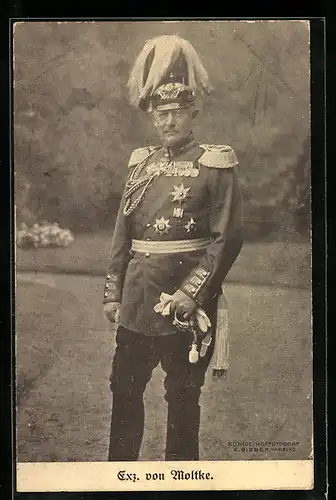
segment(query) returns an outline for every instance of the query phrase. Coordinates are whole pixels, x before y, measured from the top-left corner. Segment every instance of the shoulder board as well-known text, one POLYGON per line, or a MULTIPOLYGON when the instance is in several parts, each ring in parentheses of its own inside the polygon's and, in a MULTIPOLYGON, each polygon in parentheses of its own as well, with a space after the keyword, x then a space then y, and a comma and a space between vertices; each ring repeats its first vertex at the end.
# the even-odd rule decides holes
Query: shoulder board
POLYGON ((134 150, 133 149, 128 165, 130 167, 134 166, 138 164, 145 159, 156 150, 160 149, 160 146, 150 146, 146 147, 138 148, 134 150))
POLYGON ((220 168, 231 168, 237 165, 238 163, 236 155, 234 151, 230 146, 222 145, 213 145, 201 144, 200 146, 204 151, 203 155, 198 160, 200 164, 207 167, 220 168))

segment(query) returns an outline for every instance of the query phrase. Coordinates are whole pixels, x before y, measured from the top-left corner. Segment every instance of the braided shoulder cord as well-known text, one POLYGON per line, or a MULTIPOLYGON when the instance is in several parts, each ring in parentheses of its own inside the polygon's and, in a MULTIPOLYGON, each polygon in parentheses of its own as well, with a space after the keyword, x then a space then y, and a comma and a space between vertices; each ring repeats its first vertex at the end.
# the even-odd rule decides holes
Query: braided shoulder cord
POLYGON ((126 183, 126 190, 124 195, 125 199, 124 215, 129 216, 140 203, 147 189, 157 173, 146 173, 143 177, 139 178, 142 169, 145 163, 156 151, 154 151, 138 164, 133 171, 130 176, 126 183), (143 184, 144 186, 139 196, 131 203, 131 197, 133 193, 139 189, 143 184))
MULTIPOLYGON (((132 202, 131 203, 131 198, 130 196, 126 198, 126 200, 124 210, 124 215, 129 216, 139 204, 142 200, 147 189, 154 178, 157 174, 151 174, 150 178, 147 181, 143 189, 138 197, 132 202)), ((137 188, 141 186, 137 186, 137 188)))

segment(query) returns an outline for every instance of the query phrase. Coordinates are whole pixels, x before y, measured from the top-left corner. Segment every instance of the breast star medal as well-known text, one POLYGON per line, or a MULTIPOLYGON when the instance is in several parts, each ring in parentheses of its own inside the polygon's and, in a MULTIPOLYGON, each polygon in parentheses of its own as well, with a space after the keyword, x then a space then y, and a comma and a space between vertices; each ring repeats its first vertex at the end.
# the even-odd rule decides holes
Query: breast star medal
POLYGON ((177 201, 178 203, 182 204, 182 203, 186 198, 191 188, 189 187, 184 187, 184 184, 182 183, 178 186, 174 185, 174 189, 173 190, 170 194, 174 195, 173 196, 173 202, 177 201))
POLYGON ((159 218, 161 219, 156 219, 156 223, 152 226, 155 228, 155 232, 161 234, 159 235, 168 234, 169 229, 173 226, 169 225, 169 219, 165 219, 164 217, 159 218))
POLYGON ((193 218, 191 217, 190 219, 184 227, 187 231, 188 233, 193 232, 196 228, 196 224, 193 218))

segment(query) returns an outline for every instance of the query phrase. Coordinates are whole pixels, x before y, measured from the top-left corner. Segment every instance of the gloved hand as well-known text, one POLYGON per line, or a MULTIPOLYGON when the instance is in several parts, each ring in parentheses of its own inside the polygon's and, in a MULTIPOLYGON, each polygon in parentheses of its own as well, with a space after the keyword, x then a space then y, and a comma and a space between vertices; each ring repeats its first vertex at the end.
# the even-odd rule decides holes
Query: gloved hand
POLYGON ((195 300, 190 298, 189 296, 179 289, 171 296, 171 301, 170 310, 172 313, 176 313, 177 317, 183 320, 188 320, 193 314, 197 308, 197 304, 195 300))
MULTIPOLYGON (((201 307, 197 307, 194 315, 193 312, 188 320, 191 324, 196 321, 198 328, 205 334, 211 326, 211 322, 209 318, 205 312, 201 307)), ((170 316, 173 311, 171 306, 173 302, 173 295, 170 295, 166 293, 161 293, 160 298, 160 302, 154 306, 154 311, 159 314, 165 317, 170 316)), ((182 293, 180 294, 175 293, 175 298, 179 296, 185 298, 186 294, 180 291, 182 293)), ((175 301, 175 309, 177 312, 177 301, 175 301)))
POLYGON ((106 316, 111 323, 117 323, 119 322, 120 304, 119 302, 110 302, 105 304, 104 305, 104 312, 106 316))

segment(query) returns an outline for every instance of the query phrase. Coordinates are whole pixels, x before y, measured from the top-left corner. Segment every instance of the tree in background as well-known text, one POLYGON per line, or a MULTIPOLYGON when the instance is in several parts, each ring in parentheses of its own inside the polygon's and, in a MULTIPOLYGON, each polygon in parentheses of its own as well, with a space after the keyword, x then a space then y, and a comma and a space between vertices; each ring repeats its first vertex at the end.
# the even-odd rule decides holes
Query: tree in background
POLYGON ((245 204, 247 236, 251 238, 274 238, 299 228, 302 235, 307 224, 307 190, 309 186, 309 156, 301 157, 309 132, 309 31, 305 22, 241 22, 231 21, 205 22, 126 22, 64 23, 52 22, 16 23, 14 33, 14 142, 17 220, 29 218, 54 220, 75 230, 94 231, 112 227, 127 171, 127 162, 132 149, 153 142, 153 131, 145 116, 129 106, 126 93, 126 84, 130 67, 145 40, 159 34, 176 33, 190 40, 202 57, 216 90, 202 105, 201 119, 195 133, 201 142, 229 144, 235 149, 240 162, 239 173, 245 204))
POLYGON ((293 217, 293 224, 298 233, 304 236, 308 236, 311 222, 311 202, 310 169, 311 165, 310 158, 310 140, 308 136, 304 142, 302 150, 294 166, 294 177, 289 190, 286 194, 286 198, 284 200, 284 204, 289 207, 289 209, 293 217))

